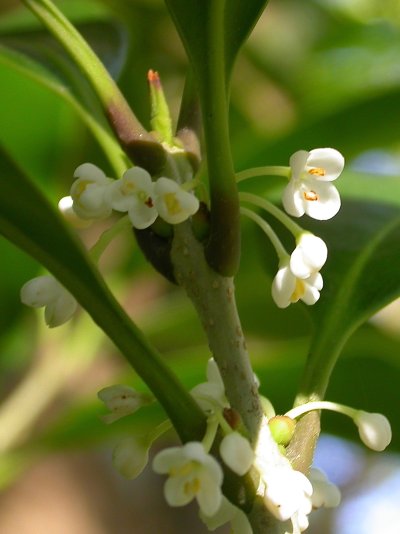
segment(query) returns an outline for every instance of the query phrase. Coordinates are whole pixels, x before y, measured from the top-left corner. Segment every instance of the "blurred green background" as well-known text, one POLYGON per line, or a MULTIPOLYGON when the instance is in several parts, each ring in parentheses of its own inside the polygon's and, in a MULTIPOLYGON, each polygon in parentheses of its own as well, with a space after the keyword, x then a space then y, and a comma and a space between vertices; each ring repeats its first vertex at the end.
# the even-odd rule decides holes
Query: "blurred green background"
MULTIPOLYGON (((162 499, 162 480, 147 469, 136 482, 125 482, 112 470, 111 449, 123 436, 140 433, 163 419, 162 411, 154 405, 109 427, 99 420, 102 410, 95 393, 108 384, 123 382, 143 388, 127 364, 84 314, 55 332, 42 327, 42 310, 35 312, 20 305, 19 290, 25 281, 43 271, 38 264, 3 239, 0 243, 1 263, 0 365, 3 406, 0 410, 0 486, 0 533, 36 534, 40 532, 85 534, 168 533, 205 532, 193 507, 176 511, 167 508, 162 499)), ((343 152, 348 165, 337 185, 344 199, 364 199, 400 206, 400 6, 398 0, 272 0, 238 59, 232 86, 231 136, 236 169, 286 163, 295 150, 331 146, 343 152)), ((328 399, 387 414, 393 424, 394 438, 388 454, 374 455, 329 435, 357 441, 357 432, 351 423, 338 416, 323 416, 324 436, 316 456, 319 463, 342 488, 345 504, 336 512, 317 512, 309 532, 333 534, 398 533, 382 525, 383 514, 375 518, 378 501, 388 522, 400 519, 395 502, 400 498, 399 423, 400 304, 396 303, 357 331, 348 344, 334 373, 328 399)), ((84 34, 112 72, 140 120, 149 127, 149 105, 146 76, 149 67, 159 71, 172 112, 177 117, 187 60, 162 0, 121 0, 56 2, 84 34)), ((75 111, 61 98, 17 68, 0 49, 0 142, 54 203, 68 193, 76 166, 89 160, 111 173, 103 154, 75 111)), ((261 391, 271 399, 279 413, 288 410, 293 400, 306 354, 312 325, 306 309, 300 303, 286 310, 277 310, 270 297, 271 274, 268 265, 265 239, 248 223, 243 225, 243 255, 237 282, 238 303, 254 366, 261 381, 261 391)), ((181 291, 171 285, 147 265, 130 234, 119 237, 102 259, 101 271, 130 314, 160 350, 188 388, 203 380, 209 351, 191 306, 181 291)), ((19 2, 3 0, 0 7, 0 43, 56 68, 54 42, 19 2)), ((259 178, 245 188, 277 198, 283 186, 278 179, 259 178)), ((84 243, 92 244, 103 228, 96 227, 81 232, 84 243)))

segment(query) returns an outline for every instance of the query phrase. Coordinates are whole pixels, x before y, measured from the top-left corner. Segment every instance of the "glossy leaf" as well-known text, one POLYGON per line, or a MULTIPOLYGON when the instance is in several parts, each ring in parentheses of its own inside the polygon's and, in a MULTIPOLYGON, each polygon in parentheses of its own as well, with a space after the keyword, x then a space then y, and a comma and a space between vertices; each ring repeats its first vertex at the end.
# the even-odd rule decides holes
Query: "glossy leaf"
POLYGON ((237 53, 253 28, 266 5, 269 0, 251 0, 247 2, 240 0, 166 0, 167 5, 173 17, 189 56, 194 63, 194 67, 197 72, 202 74, 201 79, 207 79, 209 66, 214 60, 224 63, 227 78, 229 78, 237 53))
POLYGON ((387 204, 372 204, 348 201, 344 203, 338 216, 325 224, 310 225, 311 229, 325 240, 328 246, 329 254, 328 263, 323 267, 324 287, 320 300, 309 310, 315 325, 315 329, 301 391, 302 396, 324 395, 331 371, 344 344, 353 331, 373 314, 400 295, 400 210, 398 206, 387 204))
POLYGON ((80 244, 73 236, 60 218, 37 189, 23 174, 4 152, 0 152, 0 185, 1 189, 0 204, 0 230, 8 239, 38 260, 69 290, 126 357, 133 367, 154 393, 165 409, 184 440, 196 438, 203 424, 203 417, 193 400, 186 392, 176 378, 163 363, 155 350, 129 318, 110 292, 80 244))

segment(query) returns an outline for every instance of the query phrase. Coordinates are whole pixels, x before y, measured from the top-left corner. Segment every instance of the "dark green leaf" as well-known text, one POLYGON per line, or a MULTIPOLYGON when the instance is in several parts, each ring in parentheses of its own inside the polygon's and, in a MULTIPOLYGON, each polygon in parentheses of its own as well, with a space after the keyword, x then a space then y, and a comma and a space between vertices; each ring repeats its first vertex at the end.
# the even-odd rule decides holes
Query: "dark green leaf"
POLYGON ((110 292, 80 244, 73 236, 60 218, 37 189, 24 175, 4 152, 0 152, 0 230, 8 239, 27 252, 40 262, 71 292, 99 326, 114 342, 162 404, 184 440, 196 438, 203 425, 203 417, 197 406, 168 368, 164 365, 156 351, 132 322, 110 292))
POLYGON ((215 62, 219 63, 228 78, 229 78, 237 53, 251 31, 269 0, 252 0, 245 2, 241 0, 165 0, 174 20, 195 70, 199 77, 199 82, 209 79, 209 70, 215 62))
POLYGON ((398 206, 387 204, 371 204, 347 201, 336 218, 326 223, 313 225, 311 228, 326 241, 329 251, 328 261, 323 271, 325 285, 320 300, 309 310, 316 325, 310 351, 309 359, 302 388, 302 394, 306 396, 324 394, 331 371, 342 348, 351 333, 374 313, 389 303, 400 295, 400 210, 398 206))

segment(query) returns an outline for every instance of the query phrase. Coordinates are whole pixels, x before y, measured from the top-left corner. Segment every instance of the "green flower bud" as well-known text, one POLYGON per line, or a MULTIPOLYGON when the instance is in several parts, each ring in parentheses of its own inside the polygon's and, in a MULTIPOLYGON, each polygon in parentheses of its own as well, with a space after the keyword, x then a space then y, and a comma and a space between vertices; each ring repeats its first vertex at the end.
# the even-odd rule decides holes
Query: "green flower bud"
POLYGON ((273 437, 276 443, 285 446, 289 444, 293 436, 296 424, 295 420, 283 415, 284 416, 276 416, 270 419, 268 423, 273 437))

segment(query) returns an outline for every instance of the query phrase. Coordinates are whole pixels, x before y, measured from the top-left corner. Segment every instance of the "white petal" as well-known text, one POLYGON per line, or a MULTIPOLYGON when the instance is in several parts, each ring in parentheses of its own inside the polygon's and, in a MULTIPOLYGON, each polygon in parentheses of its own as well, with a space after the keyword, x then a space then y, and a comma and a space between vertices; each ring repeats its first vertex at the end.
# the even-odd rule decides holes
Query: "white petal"
POLYGON ((309 474, 309 479, 313 486, 312 503, 313 508, 328 507, 336 507, 340 504, 341 496, 339 488, 330 482, 322 471, 316 468, 311 468, 309 474))
POLYGON ((142 405, 146 404, 146 402, 143 395, 127 385, 114 385, 101 389, 97 395, 98 397, 113 414, 108 414, 102 417, 103 421, 109 424, 125 416, 132 414, 139 409, 142 405))
POLYGON ((135 228, 140 229, 144 229, 149 227, 154 223, 158 216, 157 209, 152 205, 148 205, 140 202, 135 198, 131 204, 128 213, 129 218, 135 228))
POLYGON ((296 248, 291 255, 290 262, 290 268, 292 272, 296 277, 304 279, 308 277, 312 274, 320 270, 325 263, 327 258, 327 248, 325 242, 317 236, 307 232, 302 234, 296 248))
POLYGON ((281 308, 285 308, 289 306, 291 302, 291 298, 295 290, 296 286, 296 278, 290 270, 288 266, 286 265, 279 269, 273 281, 272 286, 272 296, 277 306, 281 308))
POLYGON ((146 170, 139 167, 133 167, 125 172, 122 178, 122 182, 129 184, 134 184, 137 190, 146 192, 149 196, 153 194, 155 184, 151 178, 150 174, 146 170))
POLYGON ((162 177, 157 180, 154 188, 155 196, 155 205, 159 215, 167 222, 171 224, 178 224, 184 221, 190 216, 197 212, 199 205, 199 201, 194 195, 183 190, 177 183, 170 179, 162 177))
POLYGON ((123 184, 121 178, 112 183, 108 189, 107 194, 109 202, 112 208, 117 211, 124 212, 128 211, 128 210, 131 205, 132 200, 132 196, 124 195, 121 190, 123 184))
POLYGON ((77 308, 77 303, 74 297, 64 289, 62 295, 58 297, 55 301, 50 302, 45 309, 45 321, 47 325, 51 328, 59 326, 64 323, 68 321, 75 312, 77 308))
POLYGON ((320 273, 315 273, 317 274, 311 275, 309 279, 303 281, 304 283, 304 294, 300 298, 304 303, 310 306, 316 303, 320 296, 319 292, 322 288, 323 282, 322 277, 320 273))
POLYGON ((169 472, 171 468, 181 466, 188 461, 182 453, 182 447, 170 447, 172 448, 165 449, 159 452, 154 458, 152 466, 155 472, 161 474, 165 474, 169 472))
POLYGON ((20 296, 22 303, 31 307, 38 308, 46 305, 56 299, 57 299, 60 293, 60 285, 52 275, 45 275, 30 280, 23 285, 20 291, 20 296))
POLYGON ((74 177, 93 182, 103 183, 107 183, 108 179, 103 171, 98 167, 93 164, 89 163, 84 163, 77 167, 74 173, 74 177))
POLYGON ((220 454, 225 464, 233 471, 240 476, 243 476, 249 470, 253 463, 254 459, 254 452, 248 440, 238 433, 237 432, 233 432, 224 437, 220 445, 220 454))
POLYGON ((299 182, 294 180, 290 180, 290 181, 283 191, 282 199, 282 203, 285 210, 288 214, 297 217, 301 217, 305 212, 303 198, 300 188, 299 182))
POLYGON ((210 516, 214 515, 217 511, 221 504, 222 498, 222 494, 221 490, 220 485, 215 483, 215 481, 206 474, 201 477, 201 484, 199 492, 197 494, 197 499, 200 509, 206 516, 210 516))
POLYGON ((319 169, 325 173, 314 175, 315 178, 322 181, 333 181, 340 175, 344 167, 344 159, 341 153, 334 149, 330 148, 322 148, 320 149, 315 149, 310 151, 306 166, 307 173, 313 170, 311 169, 319 169))
POLYGON ((191 394, 202 409, 206 411, 210 410, 214 410, 216 408, 222 408, 227 407, 228 403, 226 399, 224 389, 218 384, 213 383, 209 382, 205 382, 197 385, 191 390, 191 394))
MULTIPOLYGON (((71 195, 74 201, 73 208, 77 215, 83 219, 99 219, 108 217, 112 211, 110 204, 107 197, 107 185, 100 185, 96 183, 80 183, 78 179, 71 187, 71 195)), ((108 183, 112 183, 110 179, 108 183)))
POLYGON ((133 198, 137 197, 137 200, 152 205, 152 198, 154 190, 154 184, 148 172, 140 167, 134 167, 127 170, 121 179, 116 181, 110 188, 109 195, 111 205, 115 210, 124 212, 129 210, 133 198))
POLYGON ((378 451, 383 451, 390 443, 392 436, 391 426, 387 418, 383 415, 379 413, 371 413, 360 410, 357 414, 357 416, 354 420, 358 427, 360 437, 364 444, 373 450, 378 451))
POLYGON ((303 182, 301 188, 303 208, 306 214, 315 219, 320 220, 327 220, 333 217, 339 211, 341 204, 339 192, 337 191, 336 187, 329 183, 315 180, 307 180, 307 182, 303 182))
POLYGON ((175 507, 183 506, 187 504, 192 501, 195 496, 191 491, 187 491, 190 486, 190 479, 186 479, 182 477, 169 477, 165 483, 164 488, 164 495, 167 502, 170 506, 175 507))
POLYGON ((219 385, 223 388, 225 387, 224 386, 222 378, 218 367, 214 359, 210 358, 208 361, 206 374, 208 382, 211 382, 219 385))
POLYGON ((292 179, 296 181, 296 180, 300 179, 305 169, 310 153, 304 150, 299 150, 293 154, 290 158, 289 165, 290 163, 292 179))
POLYGON ((233 519, 239 509, 229 502, 226 497, 222 496, 221 504, 216 513, 210 516, 203 514, 201 509, 199 515, 201 519, 206 525, 209 531, 213 531, 233 519))

